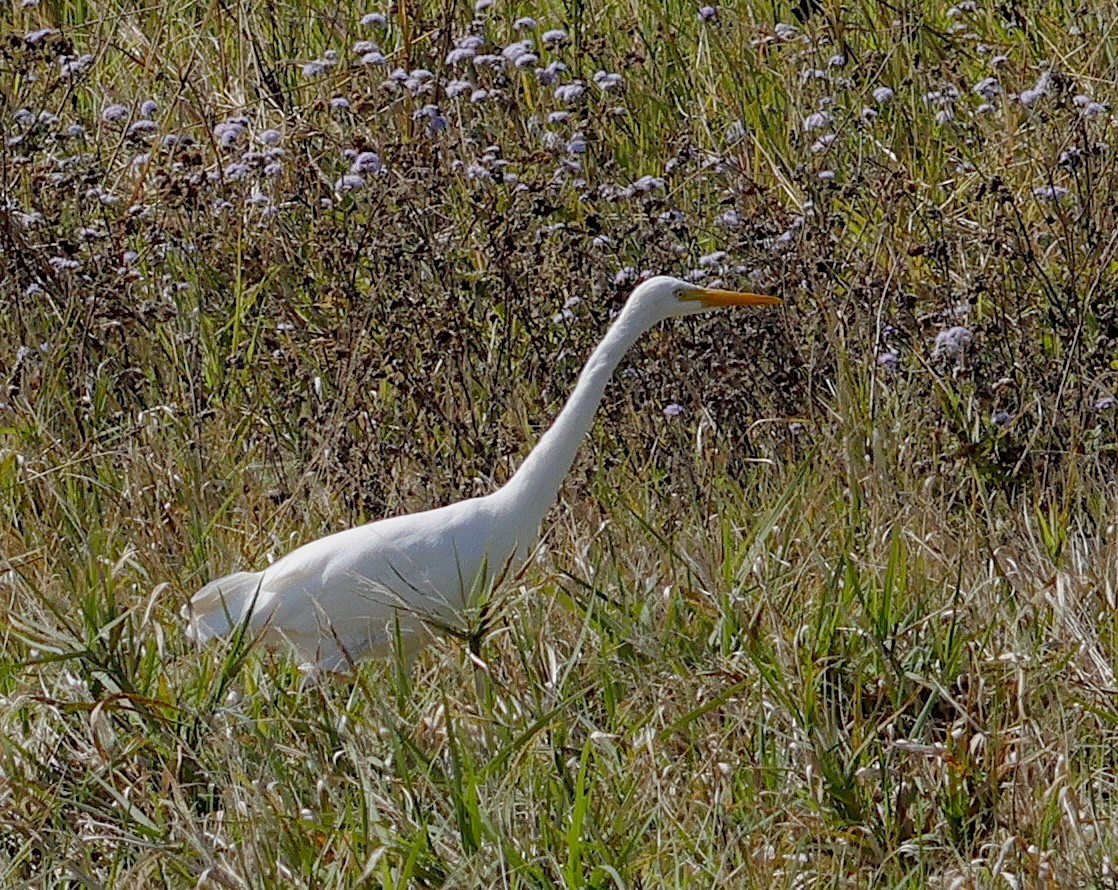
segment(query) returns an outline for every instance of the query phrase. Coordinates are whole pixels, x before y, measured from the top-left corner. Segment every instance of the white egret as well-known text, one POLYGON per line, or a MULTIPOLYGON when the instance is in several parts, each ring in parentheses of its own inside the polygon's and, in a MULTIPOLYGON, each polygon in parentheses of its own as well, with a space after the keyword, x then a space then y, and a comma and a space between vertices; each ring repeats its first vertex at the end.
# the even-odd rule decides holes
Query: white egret
POLYGON ((653 277, 636 288, 588 361, 565 407, 507 483, 495 492, 423 512, 387 518, 308 542, 258 572, 236 572, 206 584, 183 610, 188 635, 199 643, 227 634, 245 622, 248 632, 268 643, 288 642, 304 661, 335 671, 362 657, 390 652, 398 631, 404 651, 410 655, 426 641, 431 625, 449 626, 470 604, 471 595, 490 586, 506 569, 522 564, 539 538, 539 528, 591 425, 606 386, 621 358, 640 335, 661 320, 704 312, 723 306, 777 304, 780 298, 707 288, 669 277, 653 277))

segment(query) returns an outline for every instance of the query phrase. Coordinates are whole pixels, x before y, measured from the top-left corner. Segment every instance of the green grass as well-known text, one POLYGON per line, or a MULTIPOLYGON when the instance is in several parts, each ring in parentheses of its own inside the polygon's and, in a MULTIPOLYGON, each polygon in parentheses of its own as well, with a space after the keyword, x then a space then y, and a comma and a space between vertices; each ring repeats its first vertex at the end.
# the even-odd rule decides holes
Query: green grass
POLYGON ((1117 191, 1110 108, 1112 98, 1114 10, 1056 3, 952 9, 946 4, 824 4, 793 35, 773 30, 792 10, 766 3, 727 4, 711 23, 677 0, 493 5, 485 14, 486 53, 523 36, 587 87, 568 107, 528 69, 451 69, 443 60, 473 16, 469 4, 408 2, 371 27, 356 4, 130 4, 47 0, 0 11, 0 198, 0 885, 80 887, 893 887, 1112 886, 1115 854, 1116 457, 1117 191), (196 652, 184 639, 178 609, 205 580, 265 562, 329 530, 490 490, 506 478, 562 403, 582 362, 632 285, 626 268, 686 275, 707 257, 708 279, 781 293, 782 309, 667 325, 647 336, 623 365, 531 563, 468 619, 479 648, 440 638, 411 666, 369 661, 352 677, 308 682, 285 652, 265 652, 243 636, 196 652), (348 150, 377 152, 386 172, 342 193, 348 150), (395 67, 431 71, 426 93, 382 85, 395 67), (465 75, 496 97, 446 96, 451 79, 465 75), (360 65, 353 43, 375 39, 388 66, 360 65), (935 338, 959 324, 971 341, 952 355, 935 338), (214 128, 236 115, 246 128, 228 147, 214 128), (1000 84, 988 110, 972 87, 990 75, 1000 84), (340 60, 312 78, 302 68, 330 49, 340 60), (265 129, 280 130, 283 156, 263 157, 265 129), (127 132, 151 98, 153 133, 127 132), (664 188, 618 194, 644 176, 663 177, 664 188), (562 49, 540 48, 545 29, 571 33, 562 49), (593 85, 597 70, 625 75, 616 91, 593 85), (59 56, 93 60, 64 76, 59 56), (101 118, 112 102, 128 106, 120 122, 101 118), (447 127, 427 132, 433 102, 447 127))

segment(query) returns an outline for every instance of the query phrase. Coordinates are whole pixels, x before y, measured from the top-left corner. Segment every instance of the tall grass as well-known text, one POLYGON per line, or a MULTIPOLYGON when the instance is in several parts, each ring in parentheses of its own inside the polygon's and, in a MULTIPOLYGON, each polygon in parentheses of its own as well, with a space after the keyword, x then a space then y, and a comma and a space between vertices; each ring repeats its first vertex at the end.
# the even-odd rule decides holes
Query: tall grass
POLYGON ((44 0, 1 12, 0 399, 0 872, 4 886, 1107 887, 1114 883, 1115 709, 1115 206, 1110 9, 1067 5, 821 4, 801 23, 787 7, 741 2, 706 12, 675 1, 404 5, 374 11, 348 3, 154 5, 44 0), (611 313, 645 270, 780 292, 782 311, 669 325, 644 339, 619 374, 532 563, 412 665, 370 661, 352 677, 308 680, 285 652, 265 652, 243 635, 197 652, 184 641, 177 610, 210 577, 263 564, 300 542, 369 519, 491 489, 506 478, 558 408, 611 313), (467 32, 484 38, 483 54, 529 38, 538 63, 446 61, 467 32))

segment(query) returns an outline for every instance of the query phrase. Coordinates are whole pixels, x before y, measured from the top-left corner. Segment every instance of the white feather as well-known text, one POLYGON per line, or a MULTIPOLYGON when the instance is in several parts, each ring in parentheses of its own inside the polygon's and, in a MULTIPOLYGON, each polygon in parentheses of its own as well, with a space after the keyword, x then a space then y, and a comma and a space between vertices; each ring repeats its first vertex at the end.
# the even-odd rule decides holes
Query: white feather
POLYGON ((267 643, 287 641, 303 660, 335 671, 355 659, 390 652, 398 631, 406 653, 414 652, 425 640, 433 626, 451 626, 479 591, 488 588, 505 568, 521 564, 538 538, 539 527, 573 461, 612 374, 624 353, 645 330, 664 318, 701 312, 723 305, 777 304, 777 298, 700 288, 676 279, 657 277, 637 288, 587 363, 567 404, 513 477, 497 492, 427 511, 385 519, 324 537, 303 545, 260 572, 237 572, 204 585, 184 609, 188 635, 199 643, 228 634, 241 623, 267 643))

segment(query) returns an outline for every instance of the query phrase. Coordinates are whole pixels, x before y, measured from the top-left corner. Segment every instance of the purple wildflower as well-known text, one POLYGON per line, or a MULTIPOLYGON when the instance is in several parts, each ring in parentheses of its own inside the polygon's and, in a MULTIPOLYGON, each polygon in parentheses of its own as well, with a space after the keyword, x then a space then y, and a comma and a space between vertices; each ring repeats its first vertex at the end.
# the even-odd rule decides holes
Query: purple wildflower
POLYGON ((1021 92, 1018 96, 1018 101, 1023 105, 1030 106, 1037 102, 1040 98, 1048 94, 1051 75, 1050 71, 1045 70, 1038 78, 1032 87, 1021 92))
POLYGON ((533 46, 532 42, 527 39, 523 39, 514 42, 506 46, 502 49, 501 55, 507 60, 514 63, 521 55, 532 52, 533 46))
POLYGON ((360 189, 365 186, 365 181, 363 177, 355 173, 350 172, 342 175, 335 183, 335 190, 339 192, 346 192, 360 189))
POLYGON ((137 139, 148 138, 154 135, 159 130, 159 126, 153 121, 146 119, 135 120, 128 128, 127 134, 130 138, 137 139))
POLYGON ((730 228, 740 225, 742 221, 741 215, 735 210, 731 209, 724 212, 715 218, 715 222, 719 225, 730 228))
POLYGON ((636 192, 643 192, 662 191, 666 189, 666 183, 663 178, 646 175, 641 177, 632 184, 631 188, 636 192))
POLYGON ((478 54, 474 59, 474 67, 488 67, 496 71, 503 70, 506 64, 506 60, 504 56, 499 54, 478 54))
POLYGON ((65 55, 59 57, 60 72, 64 76, 75 76, 82 73, 86 70, 93 64, 94 58, 92 54, 86 53, 76 57, 65 55))
POLYGON ((618 86, 623 82, 623 78, 621 74, 608 72, 600 70, 594 74, 593 78, 594 82, 601 90, 606 91, 614 88, 618 86))
POLYGON ((452 99, 472 90, 474 86, 469 81, 458 79, 454 79, 447 83, 445 90, 447 96, 452 99))
POLYGON ((1001 93, 1001 87, 997 77, 987 77, 977 83, 972 88, 973 92, 984 99, 991 101, 1001 93))
POLYGON ((474 49, 463 47, 456 47, 448 52, 445 58, 445 63, 450 66, 456 66, 473 59, 476 54, 474 49))
POLYGON ((831 122, 832 118, 830 114, 826 112, 814 112, 805 118, 802 126, 804 131, 808 132, 825 127, 831 122))
POLYGON ((114 103, 104 108, 101 115, 102 122, 111 123, 117 123, 123 121, 129 116, 130 112, 127 106, 118 103, 114 103))
POLYGON ((426 117, 427 122, 428 135, 434 135, 447 129, 449 124, 447 118, 442 114, 438 105, 432 104, 427 104, 421 109, 413 113, 412 117, 415 121, 426 117))
POLYGON ((938 333, 936 337, 932 356, 936 358, 953 357, 957 355, 971 344, 973 337, 972 332, 966 326, 954 326, 938 333))
POLYGON ((537 78, 542 85, 549 86, 556 83, 560 74, 568 67, 560 61, 552 61, 545 67, 536 69, 537 78))
POLYGON ((1070 192, 1067 188, 1055 185, 1035 187, 1032 192, 1033 195, 1044 200, 1053 201, 1057 201, 1066 196, 1070 192))
POLYGON ((810 147, 811 153, 818 153, 824 151, 832 145, 836 139, 836 135, 832 133, 828 133, 823 135, 816 139, 810 147))
POLYGON ((583 84, 579 81, 574 81, 568 84, 564 84, 556 87, 554 91, 554 95, 557 100, 565 104, 571 104, 575 102, 584 94, 585 90, 583 84))
POLYGON ((1081 94, 1077 94, 1073 99, 1073 104, 1080 109, 1080 114, 1084 117, 1094 117, 1106 111, 1108 107, 1103 103, 1094 101, 1088 96, 1081 94))
POLYGON ((36 45, 44 41, 46 37, 58 33, 57 29, 47 27, 27 33, 24 37, 24 41, 30 45, 36 45))
POLYGON ((473 84, 467 81, 451 81, 446 86, 446 95, 452 98, 455 98, 469 92, 474 88, 473 84))
POLYGON ((684 409, 680 404, 672 402, 665 406, 662 411, 665 417, 672 418, 677 417, 683 413, 684 409))
POLYGON ((925 93, 923 97, 926 104, 933 106, 947 106, 959 97, 960 93, 954 86, 950 85, 943 90, 932 90, 925 93))
POLYGON ((240 119, 231 119, 218 124, 214 127, 213 134, 221 147, 231 147, 237 142, 246 129, 246 124, 240 119))
POLYGON ((358 174, 380 174, 383 170, 383 165, 380 158, 376 153, 369 151, 365 151, 357 154, 351 163, 350 172, 358 174))

